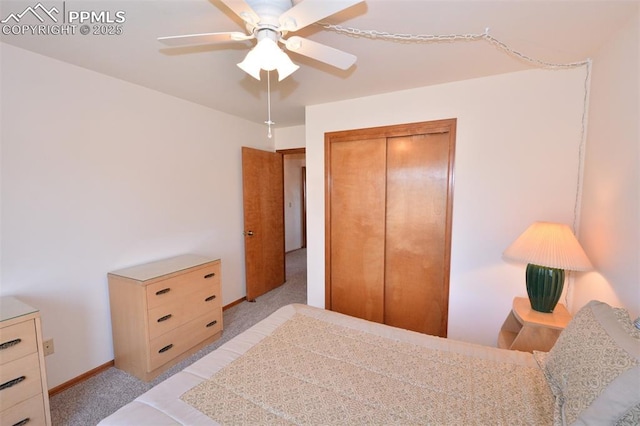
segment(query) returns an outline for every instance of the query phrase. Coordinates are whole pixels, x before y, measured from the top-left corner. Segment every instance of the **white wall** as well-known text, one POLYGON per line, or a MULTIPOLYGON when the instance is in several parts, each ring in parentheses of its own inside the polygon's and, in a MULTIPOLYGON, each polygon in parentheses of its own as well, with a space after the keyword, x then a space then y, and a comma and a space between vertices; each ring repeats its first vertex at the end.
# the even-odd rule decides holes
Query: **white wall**
POLYGON ((0 295, 14 295, 41 309, 44 337, 54 339, 56 353, 46 358, 49 387, 54 387, 113 359, 107 280, 107 271, 188 252, 192 252, 222 259, 224 305, 245 296, 242 224, 241 145, 274 150, 263 126, 93 72, 2 44, 2 117, 1 144, 2 220, 1 225, 2 269, 0 295))
POLYGON ((324 302, 324 132, 450 118, 458 118, 456 143, 449 318, 449 337, 477 343, 495 345, 499 328, 510 309, 513 296, 526 296, 523 264, 509 264, 501 259, 502 251, 531 223, 539 219, 572 224, 578 176, 578 149, 581 139, 581 119, 583 108, 585 67, 566 71, 535 70, 464 81, 364 98, 306 107, 308 213, 308 303, 323 308, 324 302))
POLYGON ((299 126, 293 126, 274 129, 275 148, 278 150, 286 149, 305 148, 305 128, 304 124, 299 126))
POLYGON ((640 83, 640 10, 637 16, 613 38, 607 41, 593 59, 588 136, 585 159, 583 204, 580 232, 583 245, 596 269, 592 272, 578 275, 574 289, 574 311, 593 299, 601 300, 613 305, 627 308, 633 317, 640 315, 640 83))

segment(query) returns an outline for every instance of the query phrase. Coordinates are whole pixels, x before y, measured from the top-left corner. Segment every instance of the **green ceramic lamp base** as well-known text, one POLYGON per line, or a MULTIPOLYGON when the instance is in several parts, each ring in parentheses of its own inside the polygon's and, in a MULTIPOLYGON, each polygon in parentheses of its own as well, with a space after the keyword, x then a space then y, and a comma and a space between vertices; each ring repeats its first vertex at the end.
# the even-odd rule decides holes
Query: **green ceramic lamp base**
POLYGON ((563 269, 551 268, 533 264, 528 264, 526 270, 526 287, 530 302, 533 310, 546 313, 551 313, 558 302, 562 293, 564 283, 565 273, 563 269))

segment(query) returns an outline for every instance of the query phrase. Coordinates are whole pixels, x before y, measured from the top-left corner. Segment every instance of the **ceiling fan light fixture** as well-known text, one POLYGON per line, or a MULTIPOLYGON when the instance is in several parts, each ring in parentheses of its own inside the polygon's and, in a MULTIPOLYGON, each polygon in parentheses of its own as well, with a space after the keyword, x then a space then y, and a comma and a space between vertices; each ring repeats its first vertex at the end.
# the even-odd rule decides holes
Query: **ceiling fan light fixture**
POLYGON ((285 52, 277 46, 276 41, 269 37, 263 37, 258 43, 246 56, 244 60, 237 65, 244 71, 256 79, 260 80, 260 69, 268 71, 278 70, 279 82, 297 70, 299 66, 294 64, 285 52))
POLYGON ((239 42, 256 39, 257 44, 238 65, 244 71, 259 81, 261 70, 277 70, 280 82, 299 68, 278 45, 282 42, 289 51, 327 64, 334 67, 345 70, 351 67, 356 60, 355 56, 331 47, 296 36, 285 38, 290 32, 295 32, 348 8, 365 0, 218 0, 245 22, 246 32, 216 32, 163 37, 157 38, 160 42, 172 47, 216 43, 239 42))

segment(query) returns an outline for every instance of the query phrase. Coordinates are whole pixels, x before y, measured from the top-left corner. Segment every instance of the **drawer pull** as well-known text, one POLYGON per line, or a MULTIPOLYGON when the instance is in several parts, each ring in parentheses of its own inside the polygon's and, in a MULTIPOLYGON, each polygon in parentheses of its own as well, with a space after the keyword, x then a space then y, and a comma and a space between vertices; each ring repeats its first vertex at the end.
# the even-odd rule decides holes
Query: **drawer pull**
POLYGON ((157 319, 157 322, 162 322, 167 320, 171 318, 172 316, 172 314, 168 314, 162 317, 157 319))
POLYGON ((167 288, 160 290, 155 293, 156 295, 160 295, 168 293, 171 289, 170 288, 167 288))
POLYGON ((26 379, 25 375, 17 378, 4 383, 5 384, 0 385, 0 391, 11 387, 18 384, 26 379))
POLYGON ((211 322, 207 324, 206 323, 206 327, 210 327, 215 325, 217 324, 217 320, 215 320, 211 322))
POLYGON ((210 273, 206 275, 203 277, 206 279, 208 279, 213 277, 217 274, 213 273, 210 273))
POLYGON ((169 350, 173 347, 173 344, 170 344, 162 348, 157 352, 159 353, 163 353, 169 350))
POLYGON ((23 426, 30 422, 30 418, 26 418, 13 425, 14 426, 23 426))
POLYGON ((208 297, 205 300, 205 302, 208 302, 212 300, 216 299, 216 295, 212 295, 208 297))
POLYGON ((20 338, 5 342, 1 344, 0 345, 0 350, 8 349, 9 348, 16 345, 21 342, 21 340, 20 338))

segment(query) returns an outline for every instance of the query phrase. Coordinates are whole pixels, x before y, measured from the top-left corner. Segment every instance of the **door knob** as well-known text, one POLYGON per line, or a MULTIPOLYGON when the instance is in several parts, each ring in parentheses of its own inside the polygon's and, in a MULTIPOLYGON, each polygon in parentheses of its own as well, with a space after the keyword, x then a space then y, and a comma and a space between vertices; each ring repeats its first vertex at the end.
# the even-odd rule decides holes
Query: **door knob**
POLYGON ((246 236, 252 236, 254 235, 253 231, 250 230, 243 233, 246 236))

